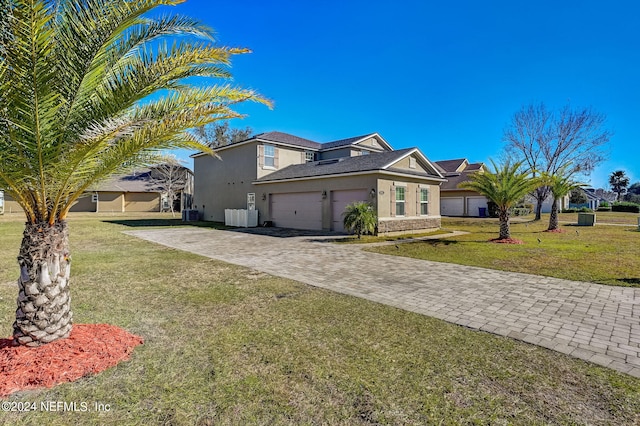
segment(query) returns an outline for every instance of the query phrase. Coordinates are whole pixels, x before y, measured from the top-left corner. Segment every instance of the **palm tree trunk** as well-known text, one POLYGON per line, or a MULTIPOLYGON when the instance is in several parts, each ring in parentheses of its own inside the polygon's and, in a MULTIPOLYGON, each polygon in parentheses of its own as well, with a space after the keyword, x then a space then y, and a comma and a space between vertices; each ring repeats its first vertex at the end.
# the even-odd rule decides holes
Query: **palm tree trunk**
POLYGON ((500 231, 499 240, 507 239, 511 239, 510 231, 509 212, 506 208, 505 210, 499 210, 500 231))
POLYGON ((558 206, 558 199, 554 198, 551 210, 548 230, 550 231, 557 230, 559 227, 558 206))
POLYGON ((61 221, 51 226, 47 223, 26 224, 18 260, 20 268, 19 293, 17 301, 16 320, 13 325, 13 336, 17 343, 28 346, 36 346, 69 336, 72 326, 72 313, 70 307, 70 295, 68 283, 70 274, 70 264, 67 222, 61 221))

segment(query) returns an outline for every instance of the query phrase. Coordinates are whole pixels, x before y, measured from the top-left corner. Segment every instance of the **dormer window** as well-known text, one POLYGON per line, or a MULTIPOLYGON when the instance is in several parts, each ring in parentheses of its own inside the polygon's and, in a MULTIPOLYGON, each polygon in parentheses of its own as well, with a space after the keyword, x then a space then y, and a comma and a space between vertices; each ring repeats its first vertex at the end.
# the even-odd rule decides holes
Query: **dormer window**
POLYGON ((361 153, 361 155, 369 155, 370 153, 370 151, 366 150, 362 150, 361 153))
POLYGON ((306 151, 305 154, 305 162, 312 162, 315 160, 314 155, 314 153, 310 151, 306 151))

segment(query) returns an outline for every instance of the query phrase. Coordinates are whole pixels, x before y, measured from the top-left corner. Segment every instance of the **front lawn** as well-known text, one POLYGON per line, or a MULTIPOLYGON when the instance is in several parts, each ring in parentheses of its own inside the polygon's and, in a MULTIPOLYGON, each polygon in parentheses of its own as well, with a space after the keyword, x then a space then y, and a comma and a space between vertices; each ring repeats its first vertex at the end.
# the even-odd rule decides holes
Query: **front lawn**
MULTIPOLYGON (((640 420, 640 380, 545 349, 370 302, 145 242, 120 233, 131 227, 90 216, 75 216, 70 219, 72 254, 72 299, 76 323, 110 323, 144 337, 145 344, 136 348, 131 360, 95 376, 46 390, 22 392, 7 399, 22 402, 87 402, 89 412, 3 412, 0 424, 93 425, 152 425, 325 424, 329 425, 406 424, 637 424, 640 420), (109 411, 93 411, 96 403, 109 411)), ((23 222, 0 217, 0 336, 10 337, 15 307, 18 246, 23 222)))
POLYGON ((498 219, 452 218, 442 218, 443 229, 466 231, 470 234, 448 238, 399 245, 398 250, 394 247, 377 247, 370 250, 382 253, 510 271, 537 274, 574 280, 624 286, 640 286, 640 233, 637 229, 637 215, 628 213, 605 213, 597 212, 597 222, 606 223, 629 224, 629 226, 611 225, 601 225, 593 227, 579 227, 574 225, 577 220, 577 214, 562 215, 561 220, 574 222, 561 224, 562 233, 547 233, 548 215, 543 215, 542 220, 534 223, 530 217, 511 222, 512 237, 525 241, 523 245, 494 244, 487 241, 498 236, 498 219))

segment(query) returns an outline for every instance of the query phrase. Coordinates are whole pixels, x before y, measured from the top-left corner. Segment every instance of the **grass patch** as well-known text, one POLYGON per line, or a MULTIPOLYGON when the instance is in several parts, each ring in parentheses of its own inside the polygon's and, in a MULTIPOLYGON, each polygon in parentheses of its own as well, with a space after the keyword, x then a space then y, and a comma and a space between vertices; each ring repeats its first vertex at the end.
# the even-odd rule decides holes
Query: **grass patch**
MULTIPOLYGON (((367 301, 310 287, 293 281, 159 246, 124 235, 125 225, 104 222, 94 217, 71 217, 70 226, 73 259, 71 289, 76 323, 112 323, 144 337, 146 343, 135 350, 131 360, 101 374, 47 390, 26 392, 8 398, 13 401, 32 402, 59 401, 109 404, 110 411, 3 413, 1 424, 93 425, 97 424, 168 425, 305 424, 633 424, 640 421, 640 380, 531 345, 445 323, 441 321, 367 301)), ((0 242, 5 249, 0 254, 0 336, 10 336, 15 307, 17 266, 16 259, 23 223, 0 218, 0 242)))
POLYGON ((364 235, 359 239, 354 235, 344 238, 338 238, 331 240, 337 243, 348 244, 362 244, 397 241, 417 239, 424 237, 446 234, 450 232, 441 229, 429 232, 413 234, 406 234, 391 236, 380 236, 364 235))
MULTIPOLYGON (((498 236, 498 219, 446 218, 442 220, 442 228, 466 231, 470 234, 443 239, 405 244, 396 247, 377 247, 369 249, 381 253, 509 271, 537 274, 573 280, 623 286, 640 286, 640 233, 637 228, 622 226, 609 226, 581 227, 563 224, 561 233, 547 233, 548 215, 540 221, 512 222, 512 237, 524 241, 524 245, 491 244, 486 241, 498 236)), ((618 213, 608 218, 618 221, 631 221, 630 213, 623 216, 618 213)))

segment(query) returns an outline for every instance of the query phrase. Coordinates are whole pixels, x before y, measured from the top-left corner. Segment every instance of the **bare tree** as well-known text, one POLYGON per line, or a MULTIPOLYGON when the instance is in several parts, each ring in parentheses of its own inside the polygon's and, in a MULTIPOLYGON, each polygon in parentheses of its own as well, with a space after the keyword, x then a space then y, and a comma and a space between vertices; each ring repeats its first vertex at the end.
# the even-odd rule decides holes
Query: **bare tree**
MULTIPOLYGON (((544 173, 549 176, 555 176, 561 169, 566 170, 567 177, 578 175, 587 175, 600 163, 606 159, 605 147, 613 133, 605 128, 606 116, 589 108, 572 109, 569 104, 556 113, 548 110, 543 103, 527 105, 514 114, 511 123, 504 129, 503 140, 506 144, 505 153, 511 159, 522 161, 528 166, 534 176, 544 173)), ((532 194, 536 201, 536 220, 540 220, 543 201, 551 194, 549 186, 543 186, 536 189, 532 194)))
POLYGON ((247 126, 245 129, 231 129, 228 122, 224 122, 200 127, 196 129, 196 133, 200 137, 212 148, 220 147, 245 140, 250 138, 254 130, 247 126))
POLYGON ((179 196, 184 196, 184 190, 188 187, 193 174, 190 170, 182 165, 178 159, 172 156, 163 157, 163 162, 155 166, 151 167, 150 179, 149 184, 163 193, 167 199, 172 216, 175 217, 174 205, 179 196))

